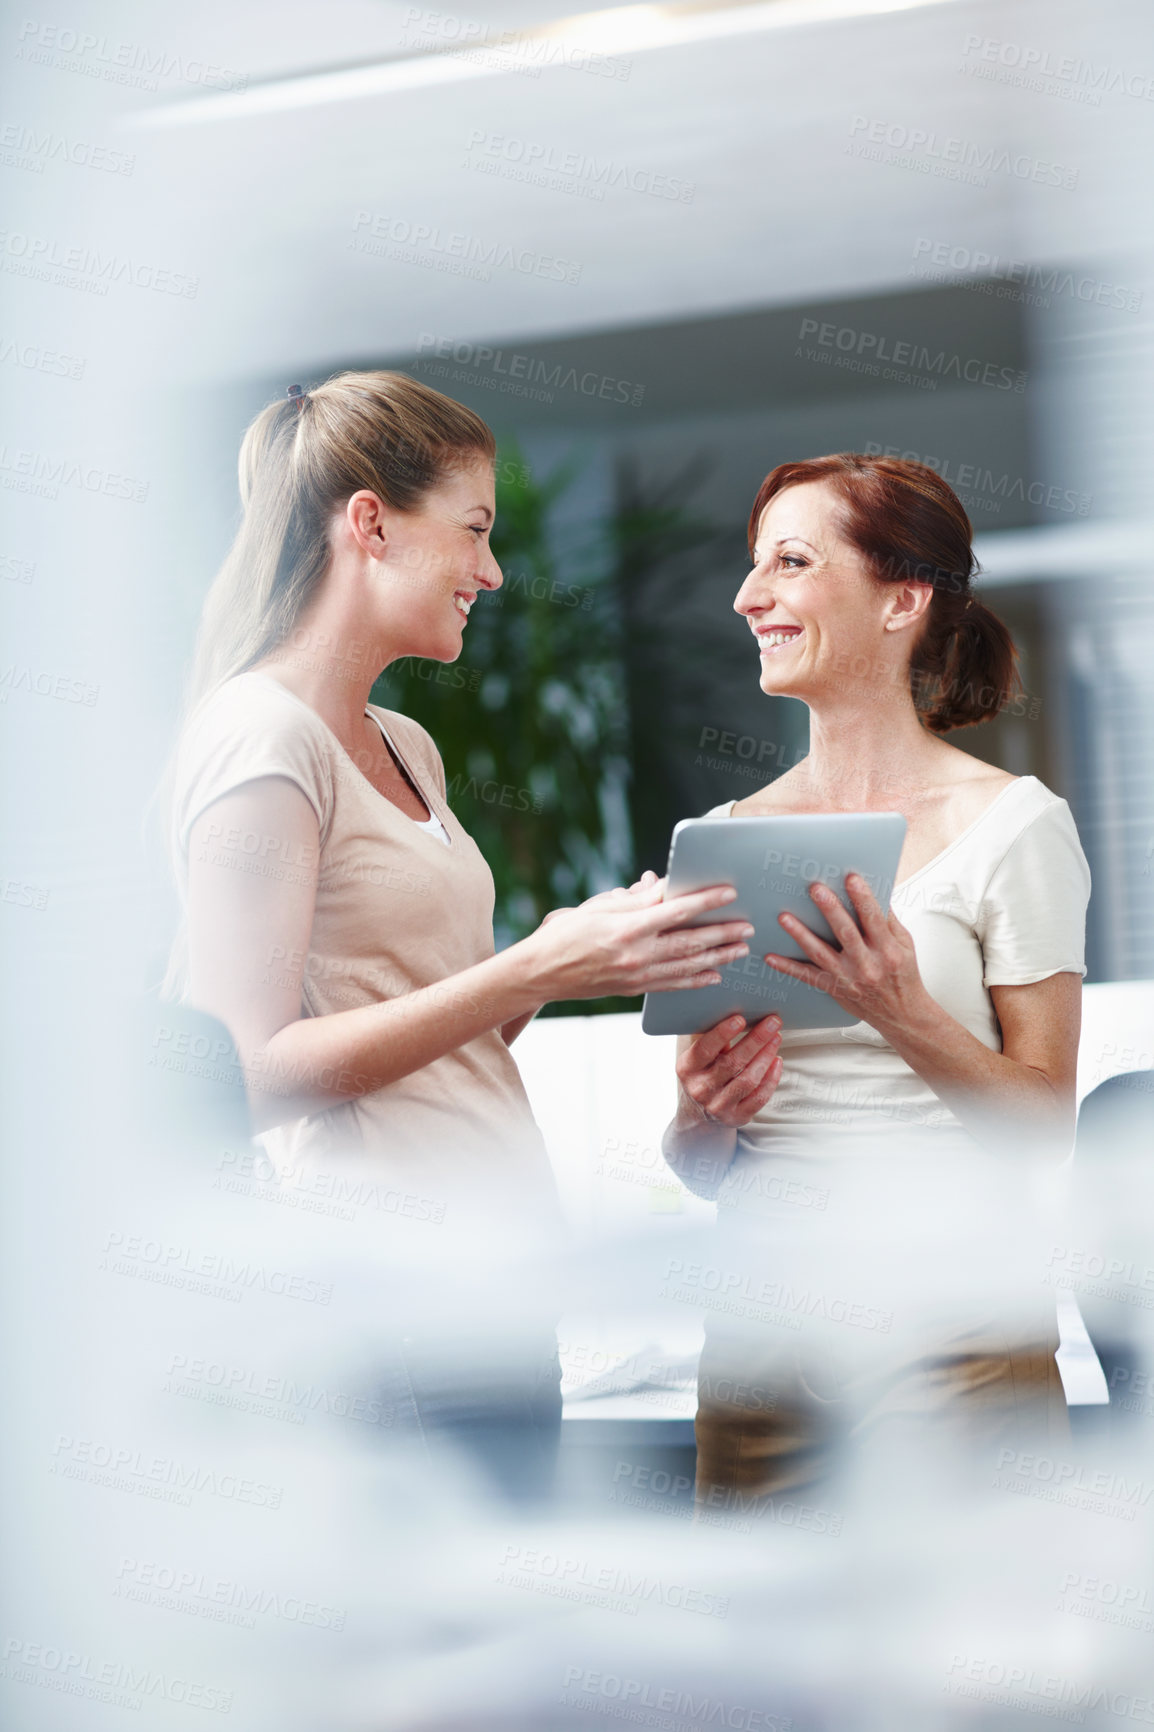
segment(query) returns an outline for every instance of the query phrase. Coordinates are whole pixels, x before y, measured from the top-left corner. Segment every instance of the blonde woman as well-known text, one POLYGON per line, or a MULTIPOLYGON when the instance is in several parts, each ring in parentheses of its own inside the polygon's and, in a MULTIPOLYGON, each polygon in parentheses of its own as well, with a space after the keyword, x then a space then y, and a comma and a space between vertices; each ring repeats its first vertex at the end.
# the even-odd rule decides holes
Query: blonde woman
MULTIPOLYGON (((255 1129, 281 1173, 339 1175, 378 1185, 413 1225, 433 1226, 475 1264, 500 1266, 503 1246, 545 1245, 555 1210, 550 1167, 509 1047, 543 1002, 704 985, 745 948, 749 928, 733 921, 688 930, 690 919, 733 898, 725 887, 663 904, 648 882, 552 915, 530 938, 494 955, 492 874, 448 804, 437 746, 416 722, 367 701, 380 671, 405 655, 452 663, 461 653, 470 611, 503 581, 488 543, 494 517, 494 436, 474 413, 400 373, 351 371, 264 408, 246 432, 239 462, 244 521, 206 603, 191 697, 176 756, 172 838, 187 918, 168 988, 227 1025, 240 1055, 255 1129)), ((393 1423, 547 1435, 558 1413, 555 1342, 535 1338, 512 1363, 479 1333, 457 1357, 471 1362, 472 1388, 433 1371, 411 1335, 395 1371, 393 1423)))
MULTIPOLYGON (((860 929, 827 885, 810 889, 841 947, 834 950, 791 914, 780 919, 804 959, 767 955, 768 966, 813 986, 858 1019, 852 1026, 781 1030, 780 1019, 731 1020, 681 1046, 679 1107, 664 1146, 675 1169, 717 1197, 733 1261, 747 1258, 770 1310, 783 1267, 798 1273, 787 1308, 813 1269, 791 1249, 802 1240, 818 1254, 839 1193, 822 1190, 828 1210, 812 1207, 818 1188, 833 1185, 871 1209, 895 1169, 907 1191, 890 1195, 897 1216, 915 1188, 949 1181, 964 1212, 993 1152, 1007 1198, 1035 1158, 1051 1165, 1071 1148, 1089 873, 1068 806, 1033 776, 1015 776, 963 752, 941 734, 995 715, 1015 698, 1016 652, 1004 624, 974 594, 970 522, 952 489, 925 465, 848 453, 781 465, 762 482, 749 522, 752 568, 733 603, 755 637, 763 692, 800 699, 810 710, 809 755, 769 786, 712 814, 739 818, 803 812, 900 811, 908 824, 890 914, 883 914, 862 880, 847 881, 860 929)), ((793 1314, 784 1335, 728 1330, 721 1315, 708 1326, 697 1424, 699 1493, 705 1502, 814 1485, 829 1471, 837 1438, 944 1421, 984 1450, 1067 1436, 1054 1309, 1043 1297, 1007 1318, 990 1292, 956 1330, 926 1337, 922 1354, 887 1353, 864 1294, 809 1293, 806 1313, 841 1318, 809 1361, 793 1314), (717 1395, 736 1386, 735 1362, 756 1404, 717 1395)), ((868 1225, 847 1218, 837 1229, 869 1270, 868 1225)), ((899 1255, 913 1263, 922 1247, 911 1242, 899 1255)))

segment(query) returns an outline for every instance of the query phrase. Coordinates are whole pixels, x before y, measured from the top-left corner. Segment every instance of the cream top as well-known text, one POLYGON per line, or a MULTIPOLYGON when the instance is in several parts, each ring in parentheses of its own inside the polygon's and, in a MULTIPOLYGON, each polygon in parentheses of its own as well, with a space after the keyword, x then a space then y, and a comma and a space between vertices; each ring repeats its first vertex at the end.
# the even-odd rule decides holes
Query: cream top
MULTIPOLYGON (((1084 975, 1084 936, 1091 877, 1068 805, 1031 775, 1010 781, 981 815, 952 843, 893 890, 891 908, 913 937, 921 977, 933 998, 989 1049, 1001 1051, 1001 1036, 989 988, 1037 982, 1061 971, 1084 975)), ((850 1026, 785 1030, 782 1036, 783 1077, 772 1099, 739 1134, 737 1153, 718 1200, 737 1203, 749 1188, 750 1168, 770 1157, 834 1156, 868 1146, 890 1150, 974 1146, 957 1118, 875 1029, 862 1021, 850 1026)), ((712 809, 706 816, 732 816, 732 801, 712 809)))
MULTIPOLYGON (((317 869, 315 913, 303 981, 301 1015, 315 1017, 390 1000, 457 974, 493 954, 494 883, 486 861, 447 803, 443 765, 431 737, 411 718, 370 705, 366 711, 383 729, 444 836, 413 820, 370 784, 318 713, 273 678, 255 669, 226 681, 203 701, 184 728, 177 750, 171 840, 181 896, 186 893, 189 834, 195 819, 216 800, 257 777, 285 777, 303 791, 319 824, 319 862, 288 858, 289 850, 272 839, 240 835, 231 855, 241 868, 275 880, 306 869, 317 869)), ((396 1083, 264 1133, 259 1139, 279 1170, 341 1172, 402 1191, 422 1219, 440 1219, 449 1208, 458 1222, 491 1209, 552 1221, 556 1198, 547 1157, 515 1062, 499 1030, 494 1028, 396 1083)), ((187 981, 178 962, 171 977, 185 997, 187 981)))

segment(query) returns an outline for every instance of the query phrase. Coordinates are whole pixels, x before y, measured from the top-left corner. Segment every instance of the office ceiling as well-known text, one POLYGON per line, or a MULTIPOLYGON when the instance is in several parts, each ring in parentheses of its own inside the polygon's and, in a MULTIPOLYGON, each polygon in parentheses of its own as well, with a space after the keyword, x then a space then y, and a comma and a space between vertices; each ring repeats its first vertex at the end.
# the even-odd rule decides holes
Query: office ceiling
MULTIPOLYGON (((193 383, 319 372, 348 359, 415 352, 423 336, 524 342, 926 289, 927 247, 1021 259, 1099 254, 1126 241, 1103 151, 1145 116, 1116 114, 1104 140, 1101 110, 1039 96, 1032 106, 1010 88, 973 75, 970 36, 1006 35, 1004 9, 950 2, 633 54, 626 79, 558 66, 535 77, 506 74, 167 128, 116 124, 100 81, 27 69, 53 85, 73 127, 108 128, 137 158, 131 179, 92 176, 67 220, 70 241, 138 253, 143 210, 155 262, 197 279, 195 298, 134 297, 131 336, 142 367, 155 364, 193 383), (1101 180, 1101 198, 1080 198, 1075 229, 1068 190, 1003 169, 952 179, 951 138, 978 156, 992 148, 1071 168, 1083 190, 1101 180), (870 131, 899 141, 881 162, 852 154, 870 131), (524 178, 530 156, 554 165, 549 185, 524 178), (928 137, 910 156, 901 143, 917 131, 928 137)), ((106 9, 101 28, 123 40, 169 43, 253 80, 412 51, 413 36, 452 14, 391 4, 327 0, 326 5, 206 4, 183 26, 140 4, 106 9)), ((1015 7, 1015 36, 1075 54, 1103 41, 1104 18, 1132 12, 1127 0, 1088 12, 1030 3, 1015 7)), ((505 0, 489 21, 493 29, 525 29, 571 10, 550 0, 505 0)), ((216 92, 186 77, 134 95, 139 115, 169 103, 212 101, 216 92)))

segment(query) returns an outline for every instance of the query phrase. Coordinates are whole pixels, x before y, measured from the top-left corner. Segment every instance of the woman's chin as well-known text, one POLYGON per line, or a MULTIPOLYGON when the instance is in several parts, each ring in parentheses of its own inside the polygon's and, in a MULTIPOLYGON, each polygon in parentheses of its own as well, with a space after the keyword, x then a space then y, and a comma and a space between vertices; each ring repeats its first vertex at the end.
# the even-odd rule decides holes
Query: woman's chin
POLYGON ((764 663, 761 669, 759 682, 761 690, 767 695, 797 695, 791 688, 792 682, 788 674, 764 663))

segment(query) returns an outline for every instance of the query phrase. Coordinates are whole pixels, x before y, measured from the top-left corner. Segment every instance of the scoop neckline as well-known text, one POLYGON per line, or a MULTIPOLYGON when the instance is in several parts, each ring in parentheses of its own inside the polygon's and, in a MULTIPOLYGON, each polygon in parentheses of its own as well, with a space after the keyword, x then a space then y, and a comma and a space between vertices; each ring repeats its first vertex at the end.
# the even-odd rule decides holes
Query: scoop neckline
MULTIPOLYGON (((1028 783, 1037 783, 1038 779, 1031 775, 1015 777, 1007 783, 981 813, 956 837, 919 869, 893 885, 893 896, 936 866, 965 841, 991 815, 1008 793, 1018 786, 1028 783)), ((736 796, 729 804, 728 817, 734 818, 733 807, 737 804, 736 796)))
MULTIPOLYGON (((388 806, 407 822, 434 840, 439 840, 426 826, 428 821, 419 821, 412 818, 371 783, 361 770, 330 726, 311 705, 273 676, 257 668, 252 668, 235 677, 255 676, 274 686, 311 715, 322 726, 353 771, 376 798, 388 806)), ((403 753, 390 737, 370 705, 366 705, 364 713, 375 724, 385 741, 386 745, 396 756, 419 797, 425 804, 430 816, 438 819, 451 848, 454 844, 447 825, 426 794, 403 753)))
MULTIPOLYGON (((415 820, 405 813, 385 796, 380 795, 408 821, 425 834, 452 847, 453 842, 447 826, 435 809, 433 803, 427 796, 403 753, 374 711, 375 706, 366 706, 365 715, 374 722, 385 741, 387 747, 401 765, 409 779, 412 787, 426 806, 429 814, 427 820, 415 820)), ((358 771, 371 789, 368 778, 358 771)), ((373 792, 379 794, 379 790, 373 788, 373 792)))
POLYGON ((965 841, 994 811, 1013 789, 1028 782, 1037 782, 1037 778, 1032 776, 1018 776, 1005 785, 989 804, 958 836, 922 867, 905 878, 894 884, 892 894, 896 895, 900 891, 937 865, 965 841))

